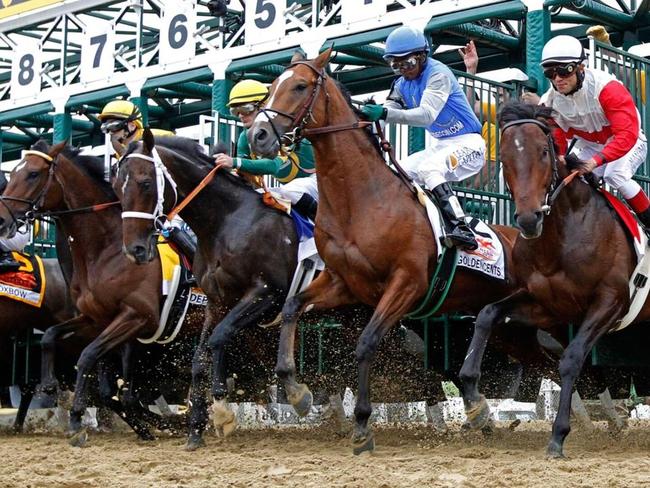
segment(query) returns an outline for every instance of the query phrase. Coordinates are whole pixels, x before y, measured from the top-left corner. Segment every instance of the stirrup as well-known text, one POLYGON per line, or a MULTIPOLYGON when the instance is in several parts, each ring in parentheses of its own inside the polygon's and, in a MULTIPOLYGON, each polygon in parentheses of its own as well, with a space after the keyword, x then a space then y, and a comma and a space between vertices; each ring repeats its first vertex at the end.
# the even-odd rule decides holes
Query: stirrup
POLYGON ((478 249, 478 243, 474 237, 469 237, 465 235, 459 234, 455 234, 451 232, 440 238, 442 242, 446 247, 451 248, 456 247, 462 250, 472 251, 478 249))

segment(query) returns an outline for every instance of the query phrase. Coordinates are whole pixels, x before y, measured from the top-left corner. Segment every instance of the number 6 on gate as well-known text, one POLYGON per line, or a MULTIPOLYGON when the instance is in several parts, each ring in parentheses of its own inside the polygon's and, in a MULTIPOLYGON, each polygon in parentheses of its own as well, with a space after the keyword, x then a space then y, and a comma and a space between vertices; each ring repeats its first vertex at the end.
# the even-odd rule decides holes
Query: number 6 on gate
POLYGON ((168 64, 191 59, 195 54, 196 40, 193 34, 196 30, 197 22, 195 7, 196 2, 186 0, 178 1, 173 1, 167 0, 163 12, 161 23, 159 47, 160 53, 160 64, 168 64))

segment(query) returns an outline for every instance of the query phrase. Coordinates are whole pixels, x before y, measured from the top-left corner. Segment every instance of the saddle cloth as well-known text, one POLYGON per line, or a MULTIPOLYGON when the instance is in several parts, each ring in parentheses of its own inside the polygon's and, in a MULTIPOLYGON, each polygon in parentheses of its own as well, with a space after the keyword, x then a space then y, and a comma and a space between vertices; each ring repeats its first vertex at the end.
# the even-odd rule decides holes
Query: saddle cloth
MULTIPOLYGON (((471 251, 459 250, 457 266, 463 267, 486 275, 499 280, 506 280, 505 258, 503 246, 495 232, 481 220, 472 217, 467 222, 479 245, 478 249, 471 251)), ((439 260, 442 254, 443 247, 440 243, 444 233, 444 226, 439 210, 429 197, 423 196, 424 204, 426 208, 430 223, 436 240, 439 260)))
POLYGON ((12 254, 15 260, 21 263, 21 267, 16 271, 7 272, 0 274, 0 296, 2 296, 25 303, 35 307, 41 307, 45 292, 46 282, 46 278, 41 258, 38 256, 33 256, 23 253, 13 251, 12 254))
POLYGON ((650 253, 648 253, 648 238, 627 206, 613 195, 604 189, 600 189, 601 194, 605 197, 611 208, 615 211, 628 235, 631 239, 637 256, 637 265, 631 277, 629 284, 629 290, 631 301, 629 310, 619 323, 611 332, 621 330, 629 325, 634 321, 646 302, 650 289, 650 283, 647 281, 650 276, 650 253))

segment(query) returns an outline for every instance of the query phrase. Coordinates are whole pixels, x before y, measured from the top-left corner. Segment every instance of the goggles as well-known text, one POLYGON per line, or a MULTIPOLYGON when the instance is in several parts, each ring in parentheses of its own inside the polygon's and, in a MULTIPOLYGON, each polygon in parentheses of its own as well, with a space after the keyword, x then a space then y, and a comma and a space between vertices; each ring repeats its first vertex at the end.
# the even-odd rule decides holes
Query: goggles
POLYGON ((543 69, 544 76, 550 80, 553 80, 557 75, 561 78, 567 78, 574 74, 577 70, 577 63, 570 63, 568 64, 551 66, 543 69))
POLYGON ((259 105, 256 103, 248 103, 240 105, 234 106, 230 108, 230 113, 234 116, 247 115, 251 114, 259 109, 259 105))
POLYGON ((118 119, 112 119, 105 122, 101 124, 100 129, 103 133, 110 133, 115 132, 120 130, 124 130, 128 128, 128 120, 126 119, 122 120, 118 119))
POLYGON ((413 54, 404 59, 389 58, 388 61, 391 68, 396 74, 400 74, 403 71, 407 71, 412 69, 416 67, 418 63, 418 55, 413 54))

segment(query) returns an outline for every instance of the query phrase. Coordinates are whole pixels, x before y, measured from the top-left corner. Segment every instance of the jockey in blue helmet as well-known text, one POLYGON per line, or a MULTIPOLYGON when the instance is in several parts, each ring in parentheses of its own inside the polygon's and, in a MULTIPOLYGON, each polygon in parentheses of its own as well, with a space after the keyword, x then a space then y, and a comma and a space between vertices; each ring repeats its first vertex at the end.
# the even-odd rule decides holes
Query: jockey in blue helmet
POLYGON ((485 161, 486 146, 481 134, 481 126, 455 76, 445 65, 428 57, 429 45, 423 32, 410 26, 403 26, 394 30, 387 38, 384 58, 399 77, 393 84, 391 91, 384 105, 367 104, 361 109, 368 119, 374 121, 382 119, 390 122, 425 128, 433 138, 431 144, 425 149, 410 155, 400 163, 415 182, 431 190, 436 199, 446 225, 445 245, 472 250, 478 247, 475 237, 466 222, 463 210, 448 181, 460 181, 476 174, 480 171, 485 161))

